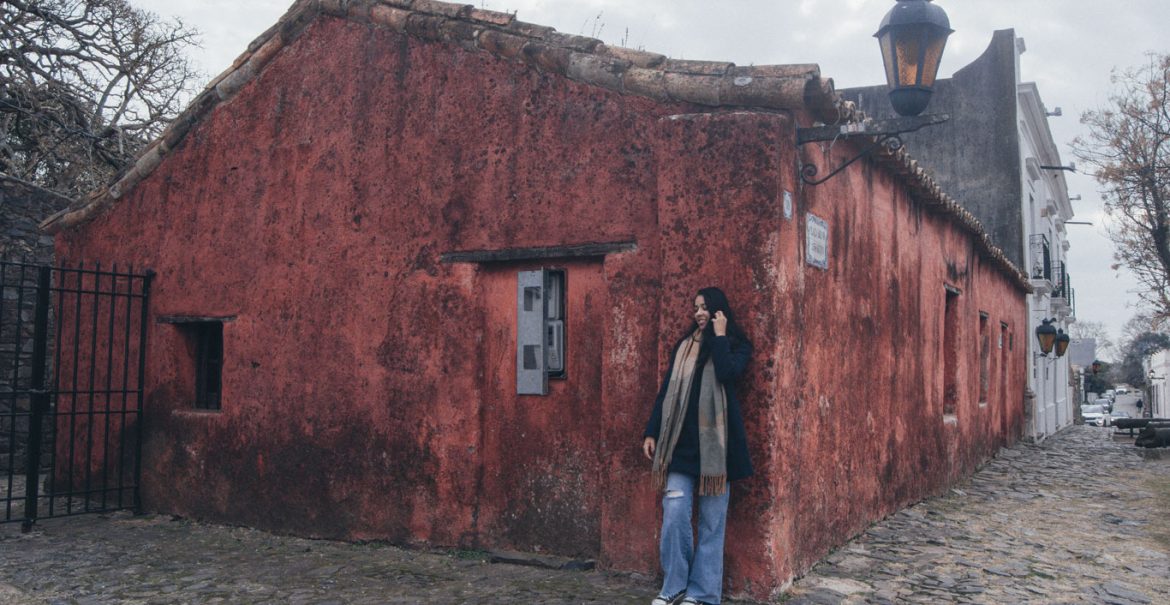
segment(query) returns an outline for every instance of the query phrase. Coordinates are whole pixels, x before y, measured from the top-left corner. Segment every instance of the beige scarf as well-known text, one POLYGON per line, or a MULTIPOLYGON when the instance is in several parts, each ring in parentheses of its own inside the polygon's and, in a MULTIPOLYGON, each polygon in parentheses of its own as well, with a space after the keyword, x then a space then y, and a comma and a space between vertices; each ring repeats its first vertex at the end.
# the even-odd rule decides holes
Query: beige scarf
MULTIPOLYGON (((713 361, 709 358, 702 369, 699 397, 697 401, 700 449, 700 472, 699 495, 722 495, 726 490, 726 435, 726 392, 716 379, 713 361)), ((701 342, 690 337, 678 349, 674 359, 671 377, 663 403, 661 426, 652 468, 652 479, 655 489, 663 489, 671 459, 685 418, 701 342)))

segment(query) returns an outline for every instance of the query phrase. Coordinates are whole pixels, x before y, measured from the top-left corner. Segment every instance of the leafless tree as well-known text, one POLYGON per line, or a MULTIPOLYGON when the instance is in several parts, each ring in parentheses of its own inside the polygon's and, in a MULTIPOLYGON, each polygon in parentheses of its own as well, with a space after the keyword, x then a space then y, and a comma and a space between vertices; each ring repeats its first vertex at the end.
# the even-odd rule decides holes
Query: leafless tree
POLYGON ((1112 358, 1115 351, 1115 346, 1113 340, 1110 336, 1104 323, 1100 322, 1078 320, 1068 327, 1069 336, 1073 339, 1091 339, 1095 340, 1096 354, 1099 357, 1112 358))
POLYGON ((197 44, 197 33, 178 22, 162 22, 156 15, 134 8, 125 0, 0 0, 0 171, 72 197, 107 184, 176 116, 199 76, 185 57, 186 48, 197 44))
POLYGON ((1127 349, 1133 341, 1143 334, 1149 332, 1158 332, 1160 327, 1160 322, 1156 321, 1153 316, 1147 313, 1139 313, 1132 316, 1122 327, 1120 343, 1120 349, 1127 349))
POLYGON ((1115 245, 1115 267, 1126 266, 1133 272, 1142 288, 1137 295, 1149 306, 1156 320, 1170 318, 1170 55, 1150 55, 1147 63, 1141 67, 1113 74, 1112 81, 1116 88, 1106 108, 1085 112, 1080 120, 1090 129, 1088 134, 1075 140, 1073 146, 1074 153, 1092 168, 1096 179, 1105 188, 1106 210, 1111 219, 1110 236, 1115 245))

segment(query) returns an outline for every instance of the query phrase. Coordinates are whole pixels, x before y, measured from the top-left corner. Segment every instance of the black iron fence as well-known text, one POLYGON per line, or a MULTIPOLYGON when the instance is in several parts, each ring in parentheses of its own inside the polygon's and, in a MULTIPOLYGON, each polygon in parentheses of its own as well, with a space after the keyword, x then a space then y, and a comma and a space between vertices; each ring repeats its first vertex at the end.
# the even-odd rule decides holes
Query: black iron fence
POLYGON ((146 321, 152 274, 95 267, 53 267, 0 260, 0 523, 21 521, 28 529, 37 519, 139 507, 141 428, 146 348, 146 321))

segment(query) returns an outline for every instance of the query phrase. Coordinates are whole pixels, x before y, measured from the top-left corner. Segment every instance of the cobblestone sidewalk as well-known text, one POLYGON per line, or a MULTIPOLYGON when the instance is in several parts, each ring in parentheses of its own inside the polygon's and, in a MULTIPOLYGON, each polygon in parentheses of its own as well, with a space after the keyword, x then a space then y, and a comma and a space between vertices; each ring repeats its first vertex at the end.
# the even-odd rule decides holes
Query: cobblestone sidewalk
MULTIPOLYGON (((1110 428, 1074 427, 1038 445, 1022 444, 1007 450, 956 489, 891 516, 830 555, 780 599, 792 605, 874 603, 1106 603, 1122 605, 1170 603, 1170 460, 1143 459, 1131 444, 1112 441, 1110 428)), ((277 536, 249 529, 207 525, 155 515, 138 517, 122 514, 42 521, 31 534, 20 534, 18 526, 0 526, 0 603, 8 605, 232 603, 331 604, 556 604, 605 603, 646 605, 657 587, 651 578, 591 571, 568 571, 490 563, 481 552, 419 552, 375 544, 351 544, 277 536)))

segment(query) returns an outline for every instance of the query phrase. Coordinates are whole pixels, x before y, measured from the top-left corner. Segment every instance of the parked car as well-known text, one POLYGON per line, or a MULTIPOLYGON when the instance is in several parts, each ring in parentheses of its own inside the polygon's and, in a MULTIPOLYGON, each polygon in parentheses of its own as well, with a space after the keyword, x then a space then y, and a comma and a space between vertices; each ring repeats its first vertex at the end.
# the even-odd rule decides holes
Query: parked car
POLYGON ((1116 395, 1116 391, 1112 389, 1110 389, 1105 391, 1102 397, 1110 399, 1110 400, 1114 400, 1116 395))
POLYGON ((1104 420, 1104 426, 1112 426, 1114 421, 1115 420, 1125 418, 1132 418, 1128 413, 1124 411, 1118 410, 1109 413, 1105 415, 1104 420))
POLYGON ((1102 405, 1098 404, 1081 405, 1081 414, 1085 425, 1094 426, 1103 426, 1105 417, 1107 413, 1102 405))
POLYGON ((1093 405, 1099 405, 1103 407, 1104 412, 1111 412, 1113 408, 1113 400, 1110 398, 1102 397, 1094 400, 1093 405))

